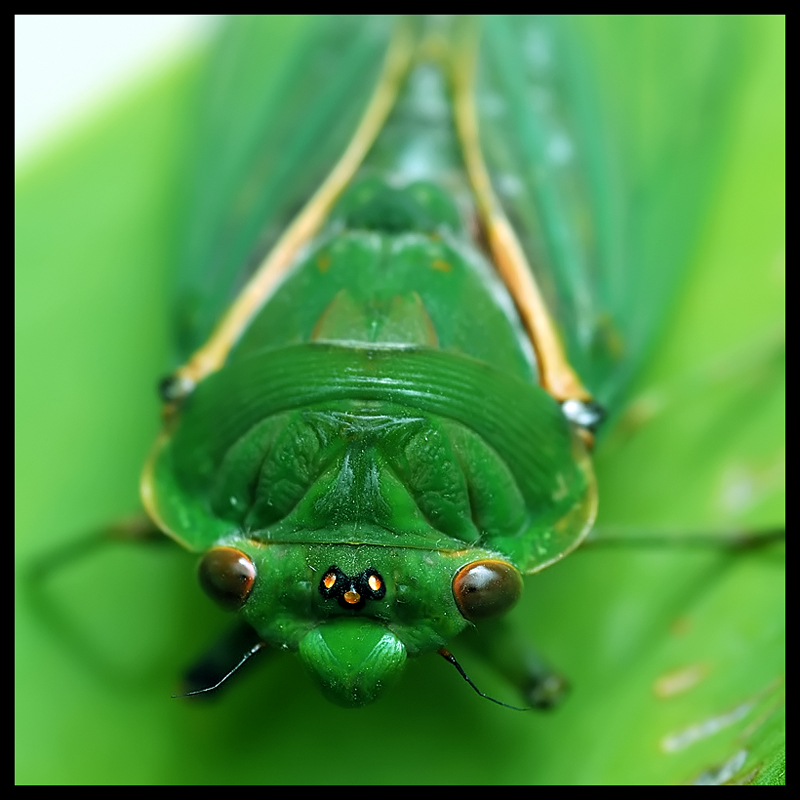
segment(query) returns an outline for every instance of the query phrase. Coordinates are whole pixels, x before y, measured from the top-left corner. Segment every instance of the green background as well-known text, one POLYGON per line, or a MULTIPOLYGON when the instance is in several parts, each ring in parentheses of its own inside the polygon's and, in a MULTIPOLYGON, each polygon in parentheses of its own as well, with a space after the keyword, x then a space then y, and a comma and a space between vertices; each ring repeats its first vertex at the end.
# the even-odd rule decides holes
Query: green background
MULTIPOLYGON (((33 592, 27 579, 46 556, 88 531, 137 510, 138 472, 159 425, 155 380, 168 368, 167 304, 177 225, 183 201, 178 163, 189 120, 187 104, 200 59, 194 56, 121 98, 20 171, 16 188, 15 387, 16 612, 15 647, 16 779, 18 783, 670 783, 725 779, 781 781, 783 772, 784 571, 783 544, 737 554, 701 549, 588 548, 529 581, 515 616, 572 684, 564 706, 549 714, 516 713, 480 700, 439 657, 413 662, 398 687, 376 706, 350 712, 327 704, 291 655, 263 660, 211 703, 170 699, 180 672, 227 623, 195 587, 194 559, 174 547, 119 545, 70 564, 33 592)), ((637 398, 597 452, 602 530, 690 532, 783 524, 784 482, 783 377, 784 259, 784 19, 748 19, 749 59, 741 76, 734 119, 725 141, 724 168, 692 260, 691 272, 663 345, 641 381, 637 398)), ((484 692, 514 702, 507 689, 481 666, 464 658, 465 666, 484 692)))

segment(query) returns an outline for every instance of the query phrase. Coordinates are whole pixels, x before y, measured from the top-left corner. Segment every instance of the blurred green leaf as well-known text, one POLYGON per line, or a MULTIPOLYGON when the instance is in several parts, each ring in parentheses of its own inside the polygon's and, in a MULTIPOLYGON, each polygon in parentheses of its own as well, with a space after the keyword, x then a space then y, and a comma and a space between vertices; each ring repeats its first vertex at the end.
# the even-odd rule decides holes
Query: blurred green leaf
MULTIPOLYGON (((481 701, 436 657, 417 660, 394 692, 374 707, 352 712, 328 705, 289 655, 258 663, 215 702, 170 700, 180 672, 226 624, 195 587, 193 558, 175 548, 122 546, 93 555, 54 576, 45 589, 60 624, 53 625, 36 613, 21 577, 44 555, 111 519, 136 510, 138 473, 159 423, 154 383, 167 366, 167 300, 182 198, 179 163, 199 61, 192 57, 119 101, 18 175, 16 197, 16 628, 16 779, 18 783, 535 783, 784 782, 784 545, 740 553, 683 549, 588 548, 530 580, 516 617, 574 687, 563 706, 549 714, 518 714, 481 701)), ((602 525, 632 530, 699 531, 784 524, 783 336, 785 23, 780 16, 748 19, 748 45, 724 167, 686 285, 662 347, 640 382, 638 399, 598 451, 602 525)), ((485 692, 514 701, 493 675, 471 662, 467 668, 485 692)))

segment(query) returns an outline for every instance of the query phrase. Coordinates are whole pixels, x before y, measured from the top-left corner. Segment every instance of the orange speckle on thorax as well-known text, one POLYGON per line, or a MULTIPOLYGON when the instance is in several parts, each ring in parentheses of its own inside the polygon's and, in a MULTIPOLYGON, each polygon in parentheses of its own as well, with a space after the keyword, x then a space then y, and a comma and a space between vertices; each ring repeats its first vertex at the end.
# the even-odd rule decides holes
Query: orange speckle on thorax
POLYGON ((434 259, 431 263, 431 268, 438 271, 446 272, 450 272, 452 269, 452 265, 444 260, 438 259, 434 259))
POLYGON ((322 254, 317 257, 316 264, 318 269, 321 273, 325 273, 329 268, 332 262, 330 255, 326 254, 322 254))

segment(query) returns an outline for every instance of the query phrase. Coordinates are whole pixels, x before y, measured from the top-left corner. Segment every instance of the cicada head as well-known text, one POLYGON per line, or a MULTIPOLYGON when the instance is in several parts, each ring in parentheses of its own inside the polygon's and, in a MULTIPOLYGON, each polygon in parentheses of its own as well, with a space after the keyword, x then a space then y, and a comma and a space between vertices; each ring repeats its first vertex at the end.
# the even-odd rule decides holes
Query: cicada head
POLYGON ((398 678, 407 658, 439 650, 467 627, 510 610, 522 593, 522 578, 517 568, 478 549, 427 551, 403 547, 299 542, 270 544, 242 539, 211 548, 201 559, 198 576, 205 592, 224 609, 234 611, 256 630, 261 639, 275 649, 296 651, 327 698, 342 706, 358 707, 375 701, 398 678))

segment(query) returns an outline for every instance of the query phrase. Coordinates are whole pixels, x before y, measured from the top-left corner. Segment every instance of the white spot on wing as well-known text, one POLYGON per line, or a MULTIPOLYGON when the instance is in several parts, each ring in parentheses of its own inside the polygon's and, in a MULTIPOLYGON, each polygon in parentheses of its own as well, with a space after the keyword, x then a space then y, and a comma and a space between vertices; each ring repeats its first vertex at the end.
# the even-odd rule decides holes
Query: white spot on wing
POLYGON ((709 770, 701 774, 693 783, 693 785, 720 785, 731 779, 742 767, 747 757, 747 751, 743 749, 738 751, 729 759, 720 766, 715 769, 709 770))
POLYGON ((698 741, 705 739, 734 724, 746 716, 753 709, 753 703, 748 700, 727 713, 712 717, 691 725, 681 731, 665 736, 661 742, 661 749, 668 753, 682 750, 698 741))

